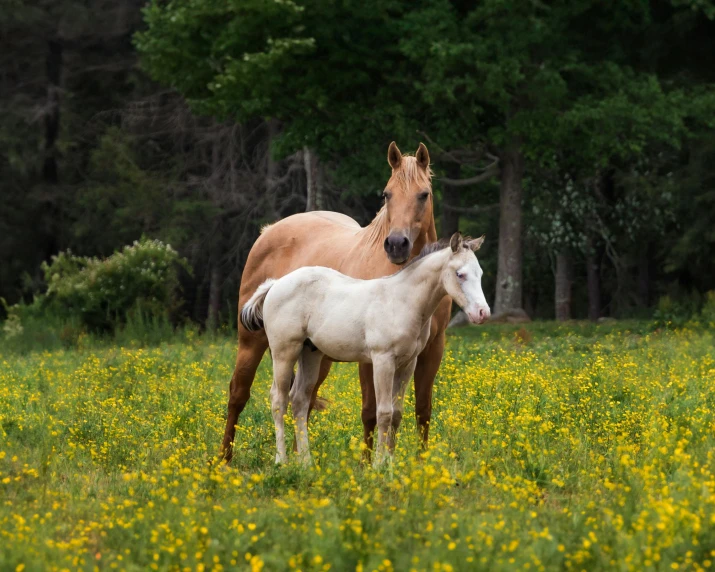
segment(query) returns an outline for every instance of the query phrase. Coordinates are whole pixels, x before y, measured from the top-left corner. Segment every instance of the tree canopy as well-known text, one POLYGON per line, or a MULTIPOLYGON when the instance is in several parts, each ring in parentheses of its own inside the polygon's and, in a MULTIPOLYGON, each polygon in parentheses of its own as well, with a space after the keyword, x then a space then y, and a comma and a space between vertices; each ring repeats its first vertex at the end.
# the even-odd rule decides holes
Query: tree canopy
POLYGON ((553 316, 554 281, 573 293, 573 315, 631 314, 652 305, 660 295, 683 296, 715 287, 707 268, 715 249, 712 233, 712 155, 715 114, 715 72, 708 56, 715 47, 715 4, 707 0, 517 2, 510 0, 333 1, 329 0, 180 0, 125 3, 106 0, 89 8, 68 0, 44 0, 38 4, 12 0, 0 20, 4 56, 0 59, 3 113, 0 123, 2 186, 7 205, 1 218, 2 294, 12 301, 41 287, 40 262, 66 247, 88 255, 106 255, 145 234, 173 242, 198 271, 187 282, 192 317, 227 315, 245 257, 262 224, 315 205, 348 212, 365 224, 379 207, 379 194, 389 172, 383 156, 392 139, 406 149, 426 142, 432 155, 441 231, 487 232, 494 248, 485 264, 487 286, 495 295, 497 311, 523 306, 533 315, 553 316))

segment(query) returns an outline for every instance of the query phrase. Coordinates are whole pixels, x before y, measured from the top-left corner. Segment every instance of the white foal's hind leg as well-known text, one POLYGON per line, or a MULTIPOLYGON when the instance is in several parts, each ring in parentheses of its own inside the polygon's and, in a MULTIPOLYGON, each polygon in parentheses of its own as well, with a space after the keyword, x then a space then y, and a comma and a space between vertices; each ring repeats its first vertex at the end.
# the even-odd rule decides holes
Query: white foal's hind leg
POLYGON ((391 427, 393 410, 392 403, 392 392, 395 370, 394 359, 390 356, 375 356, 373 360, 373 377, 375 389, 378 433, 378 441, 374 464, 376 468, 381 465, 392 451, 394 444, 391 427))
POLYGON ((287 460, 284 430, 284 421, 287 410, 288 398, 293 369, 300 347, 285 350, 272 352, 274 378, 270 393, 272 415, 274 420, 276 435, 276 444, 277 450, 276 459, 276 463, 285 463, 287 460))
POLYGON ((290 392, 291 406, 296 425, 296 440, 298 456, 302 464, 309 465, 311 461, 308 432, 308 415, 312 393, 319 376, 321 362, 324 354, 309 347, 304 347, 299 357, 296 378, 290 392))
POLYGON ((392 421, 392 429, 393 441, 395 437, 403 416, 405 396, 406 389, 409 381, 413 376, 417 360, 415 359, 406 366, 397 370, 395 373, 392 391, 392 404, 393 408, 392 421))

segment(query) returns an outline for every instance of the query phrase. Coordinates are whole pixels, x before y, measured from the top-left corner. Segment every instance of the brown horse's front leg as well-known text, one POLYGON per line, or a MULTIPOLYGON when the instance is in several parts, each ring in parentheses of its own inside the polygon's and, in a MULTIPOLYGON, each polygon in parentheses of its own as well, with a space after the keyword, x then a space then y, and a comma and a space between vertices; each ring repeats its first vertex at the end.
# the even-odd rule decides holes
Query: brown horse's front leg
POLYGON ((377 411, 375 391, 373 376, 373 369, 372 364, 367 364, 359 363, 359 373, 362 396, 362 410, 361 417, 364 429, 364 441, 366 445, 365 456, 365 460, 369 463, 373 446, 373 441, 374 431, 377 424, 377 411))
POLYGON ((243 410, 250 397, 250 392, 256 371, 268 346, 268 342, 264 332, 250 333, 239 324, 239 343, 236 366, 230 384, 226 426, 221 449, 221 453, 226 463, 230 462, 233 456, 233 445, 238 417, 243 410))
POLYGON ((422 439, 423 447, 427 446, 429 434, 429 428, 432 412, 432 393, 435 378, 440 366, 444 351, 445 343, 445 330, 448 323, 451 311, 451 298, 445 298, 439 306, 432 318, 430 339, 422 352, 418 357, 414 375, 415 399, 415 410, 418 430, 422 439))
POLYGON ((432 410, 432 393, 435 378, 441 363, 445 344, 445 333, 442 331, 433 339, 427 345, 418 358, 414 376, 415 398, 415 410, 418 430, 423 442, 423 447, 427 447, 432 410))

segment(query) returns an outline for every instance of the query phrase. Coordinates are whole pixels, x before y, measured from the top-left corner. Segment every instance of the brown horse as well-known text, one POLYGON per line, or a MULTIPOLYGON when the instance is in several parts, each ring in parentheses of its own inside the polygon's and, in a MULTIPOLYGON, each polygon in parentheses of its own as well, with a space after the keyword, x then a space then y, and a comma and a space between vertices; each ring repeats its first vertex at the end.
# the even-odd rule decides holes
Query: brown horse
MULTIPOLYGON (((346 215, 323 211, 296 214, 265 228, 250 252, 243 272, 238 303, 240 310, 264 281, 270 278, 277 279, 296 269, 307 266, 320 266, 332 268, 352 277, 364 279, 383 277, 395 273, 405 262, 420 253, 425 244, 436 241, 429 155, 426 146, 420 144, 415 156, 403 156, 393 141, 388 150, 388 162, 393 170, 383 195, 385 203, 373 221, 365 228, 346 215)), ((265 331, 250 332, 239 323, 239 339, 237 361, 230 385, 227 421, 222 447, 224 459, 230 462, 237 419, 248 401, 256 370, 268 346, 265 331)), ((445 333, 451 310, 451 299, 445 296, 433 316, 428 343, 418 358, 414 376, 416 418, 425 445, 427 441, 432 407, 432 388, 444 351, 445 333)), ((373 434, 377 421, 372 365, 360 364, 359 369, 362 397, 362 419, 366 444, 372 449, 373 434)), ((326 358, 322 363, 319 378, 311 400, 311 408, 315 403, 318 389, 329 373, 332 362, 326 358)))

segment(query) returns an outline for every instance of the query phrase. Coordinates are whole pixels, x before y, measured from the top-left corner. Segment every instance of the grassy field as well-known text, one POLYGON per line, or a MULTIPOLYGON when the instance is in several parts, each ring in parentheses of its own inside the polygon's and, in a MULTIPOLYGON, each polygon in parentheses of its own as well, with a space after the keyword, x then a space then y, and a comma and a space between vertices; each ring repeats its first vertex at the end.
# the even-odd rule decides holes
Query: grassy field
POLYGON ((322 394, 333 402, 328 410, 313 417, 311 441, 316 467, 307 471, 293 463, 277 469, 268 400, 270 361, 264 360, 237 434, 237 456, 230 471, 212 465, 223 431, 226 392, 235 356, 234 340, 195 339, 148 348, 97 346, 58 351, 0 355, 0 570, 93 569, 410 570, 703 569, 715 561, 715 346, 712 332, 703 330, 655 331, 647 324, 585 325, 472 328, 451 336, 436 387, 430 452, 418 454, 410 396, 393 466, 379 473, 361 462, 360 392, 354 364, 335 366, 322 394))

